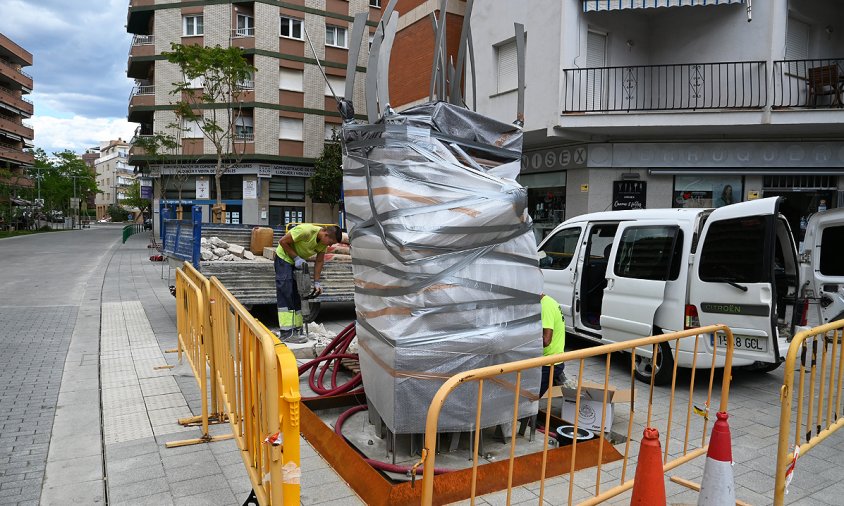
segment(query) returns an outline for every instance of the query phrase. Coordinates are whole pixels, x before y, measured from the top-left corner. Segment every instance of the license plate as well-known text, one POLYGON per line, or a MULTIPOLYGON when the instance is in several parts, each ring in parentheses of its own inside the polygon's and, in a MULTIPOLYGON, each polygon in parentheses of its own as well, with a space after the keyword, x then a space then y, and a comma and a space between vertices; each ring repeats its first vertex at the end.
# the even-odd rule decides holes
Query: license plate
MULTIPOLYGON (((768 338, 750 336, 734 335, 734 350, 738 350, 755 351, 763 353, 767 352, 768 338)), ((718 334, 718 348, 726 349, 727 345, 727 336, 723 334, 718 334)), ((714 346, 714 335, 710 333, 710 344, 714 346)))

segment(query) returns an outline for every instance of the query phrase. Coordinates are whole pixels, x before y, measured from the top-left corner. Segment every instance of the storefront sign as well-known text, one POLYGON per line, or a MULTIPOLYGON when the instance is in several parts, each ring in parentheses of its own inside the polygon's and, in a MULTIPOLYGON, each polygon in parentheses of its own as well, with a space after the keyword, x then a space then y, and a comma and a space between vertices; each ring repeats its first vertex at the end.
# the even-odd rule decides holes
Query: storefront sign
POLYGON ((579 147, 568 147, 524 152, 522 156, 522 173, 545 172, 582 167, 586 167, 587 155, 586 146, 579 147))
POLYGON ((588 167, 663 168, 749 167, 787 168, 796 166, 838 168, 844 165, 844 142, 741 142, 729 143, 725 142, 705 143, 631 143, 593 144, 589 146, 588 167))
POLYGON ((141 187, 140 185, 140 197, 143 199, 151 199, 153 195, 153 187, 151 186, 146 186, 142 185, 141 187))
MULTIPOLYGON (((257 164, 238 164, 224 171, 225 174, 257 175, 261 177, 284 176, 309 177, 313 175, 313 167, 289 165, 257 164)), ((162 164, 151 166, 151 176, 156 178, 162 175, 214 175, 216 166, 213 164, 162 164)))
POLYGON ((647 183, 644 181, 613 181, 613 195, 612 210, 644 209, 646 206, 646 187, 647 183))

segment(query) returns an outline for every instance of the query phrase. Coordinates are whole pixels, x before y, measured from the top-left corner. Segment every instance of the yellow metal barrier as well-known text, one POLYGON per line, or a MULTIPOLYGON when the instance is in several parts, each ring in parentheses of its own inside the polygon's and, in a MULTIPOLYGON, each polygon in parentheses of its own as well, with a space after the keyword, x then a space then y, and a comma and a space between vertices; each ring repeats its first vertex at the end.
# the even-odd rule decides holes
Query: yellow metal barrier
POLYGON ((781 389, 781 407, 778 450, 775 477, 774 505, 782 505, 790 477, 796 467, 797 460, 844 426, 841 397, 844 375, 844 319, 800 332, 791 341, 786 359, 783 385, 781 389), (794 377, 798 371, 799 376, 795 406, 794 377))
POLYGON ((201 414, 197 417, 179 421, 189 423, 200 422, 202 433, 200 438, 168 442, 165 446, 169 448, 223 440, 233 438, 232 434, 215 436, 211 436, 208 429, 209 423, 208 401, 209 399, 207 371, 208 355, 206 348, 206 337, 210 337, 210 324, 206 293, 193 281, 186 275, 182 268, 177 268, 176 273, 176 295, 177 323, 179 358, 181 362, 182 349, 192 369, 201 393, 201 414))
POLYGON ((276 337, 251 315, 223 285, 215 276, 210 279, 210 300, 216 370, 214 374, 222 401, 256 496, 261 505, 299 504, 301 475, 299 421, 299 382, 296 361, 291 351, 280 343, 276 337))
MULTIPOLYGON (((210 281, 203 275, 189 262, 184 262, 182 269, 183 273, 201 290, 205 306, 205 311, 203 311, 201 324, 204 331, 202 334, 202 339, 205 350, 206 360, 211 371, 216 371, 213 349, 213 344, 209 302, 210 298, 210 281)), ((209 423, 220 423, 225 421, 220 411, 219 405, 220 405, 216 382, 211 380, 210 385, 210 400, 209 423)), ((192 417, 178 420, 180 424, 185 425, 200 422, 200 417, 192 417)), ((177 350, 181 361, 182 348, 180 344, 177 350)))
MULTIPOLYGON (((661 342, 674 342, 674 364, 667 420, 653 417, 653 375, 649 386, 645 427, 659 428, 664 453, 663 465, 666 472, 705 454, 708 448, 707 444, 709 408, 712 402, 716 365, 723 365, 723 376, 717 411, 727 411, 734 341, 732 331, 724 325, 713 325, 705 327, 600 346, 555 355, 491 366, 464 372, 449 378, 435 394, 427 414, 425 438, 420 464, 424 464, 423 477, 422 505, 435 504, 434 487, 435 449, 439 414, 449 394, 464 383, 477 382, 477 399, 475 426, 480 426, 484 381, 514 384, 514 403, 507 484, 507 503, 510 504, 513 482, 519 399, 519 395, 527 395, 521 389, 521 371, 562 362, 579 362, 575 414, 579 412, 585 360, 603 357, 604 384, 601 420, 606 420, 611 353, 630 352, 630 388, 635 388, 635 350, 651 350, 652 356, 657 360, 661 342), (680 341, 684 339, 693 339, 694 361, 684 407, 685 425, 676 430, 684 432, 681 449, 671 448, 675 400, 677 391, 677 359, 680 341), (719 341, 712 336, 722 332, 726 337, 727 347, 714 350, 709 368, 708 388, 705 392, 705 401, 695 405, 695 384, 697 357, 701 339, 711 339, 714 347, 719 341), (699 429, 700 435, 691 436, 692 425, 699 429), (515 382, 500 376, 515 373, 515 382), (704 417, 701 424, 691 417, 698 415, 704 417), (670 460, 668 455, 678 455, 670 460)), ((605 439, 599 438, 598 447, 597 470, 594 487, 594 497, 579 504, 593 506, 633 488, 633 479, 627 472, 630 455, 636 396, 634 395, 629 409, 623 460, 618 484, 602 491, 602 474, 605 439)), ((547 467, 548 439, 552 397, 547 395, 539 401, 545 405, 544 434, 539 495, 539 504, 543 503, 547 467)), ((474 504, 477 490, 479 431, 474 431, 473 458, 471 481, 471 504, 474 504)), ((575 479, 575 463, 578 443, 576 437, 572 445, 569 468, 568 504, 572 504, 575 479)), ((697 486, 693 483, 677 478, 676 483, 692 488, 697 486)), ((574 433, 578 428, 578 420, 574 420, 574 433)), ((552 502, 556 504, 562 502, 555 498, 552 502)))

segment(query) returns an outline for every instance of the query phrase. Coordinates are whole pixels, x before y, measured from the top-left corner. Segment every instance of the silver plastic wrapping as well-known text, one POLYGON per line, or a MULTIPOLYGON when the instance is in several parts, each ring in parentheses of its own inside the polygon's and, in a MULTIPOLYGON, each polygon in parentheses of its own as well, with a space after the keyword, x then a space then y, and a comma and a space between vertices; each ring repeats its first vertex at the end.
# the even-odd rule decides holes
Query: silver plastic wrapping
MULTIPOLYGON (((367 396, 391 431, 400 434, 424 432, 427 410, 436 391, 449 376, 470 369, 541 356, 542 349, 539 295, 542 285, 531 221, 526 209, 526 190, 515 181, 521 158, 521 131, 513 125, 501 123, 441 101, 416 107, 372 125, 344 125, 344 198, 352 246, 360 364, 367 396)), ((511 375, 483 384, 482 428, 512 421, 516 376, 511 375)), ((448 432, 474 430, 478 383, 459 386, 448 398, 439 420, 439 431, 448 432)), ((521 374, 519 418, 536 413, 540 371, 536 369, 521 374)))

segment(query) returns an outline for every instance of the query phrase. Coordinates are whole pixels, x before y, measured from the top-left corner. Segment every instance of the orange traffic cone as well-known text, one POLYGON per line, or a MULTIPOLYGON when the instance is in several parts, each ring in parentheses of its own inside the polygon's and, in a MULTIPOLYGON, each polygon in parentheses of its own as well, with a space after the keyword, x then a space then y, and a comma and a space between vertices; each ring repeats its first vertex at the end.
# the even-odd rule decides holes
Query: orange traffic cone
POLYGON ((727 420, 728 416, 727 412, 718 412, 716 421, 713 428, 707 455, 698 503, 699 506, 735 504, 735 486, 732 468, 731 441, 730 429, 727 420))
POLYGON ((647 427, 644 431, 637 462, 632 495, 630 505, 636 505, 651 506, 666 505, 665 484, 658 429, 647 427))

